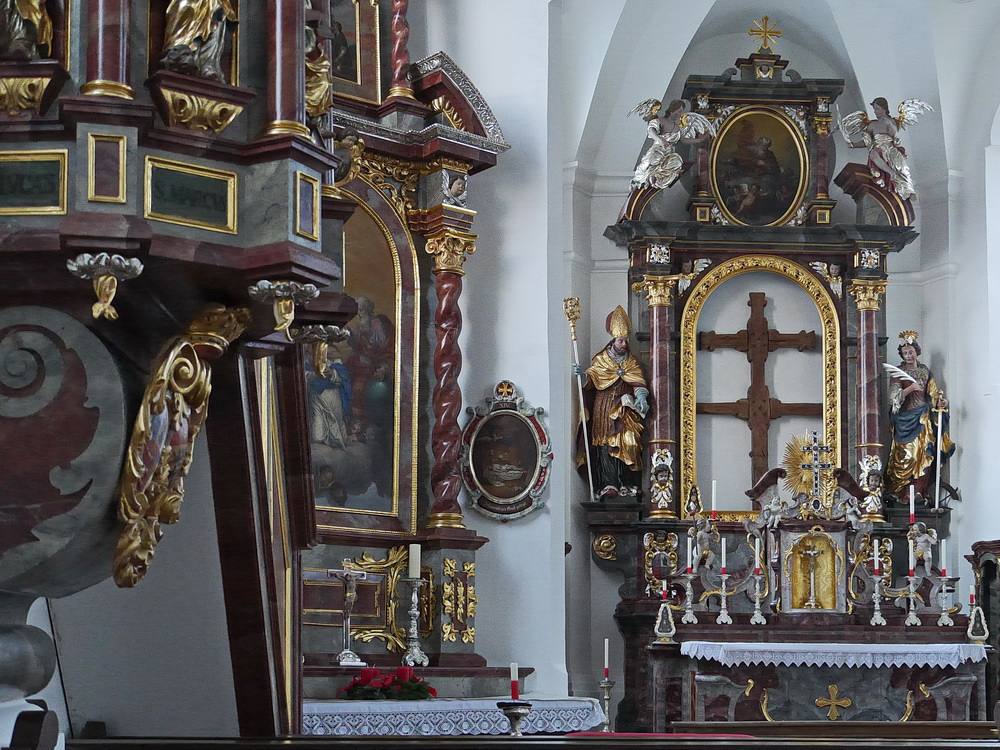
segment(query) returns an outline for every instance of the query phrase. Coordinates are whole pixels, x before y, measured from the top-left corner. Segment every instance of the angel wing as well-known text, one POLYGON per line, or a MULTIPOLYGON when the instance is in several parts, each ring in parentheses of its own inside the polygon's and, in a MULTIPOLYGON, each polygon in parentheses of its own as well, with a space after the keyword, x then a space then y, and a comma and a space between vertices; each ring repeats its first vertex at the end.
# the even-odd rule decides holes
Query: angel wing
POLYGON ((824 278, 829 278, 828 265, 824 262, 815 261, 810 263, 810 266, 816 273, 824 278))
POLYGON ((838 119, 841 131, 848 143, 852 142, 851 136, 862 136, 870 120, 866 112, 858 110, 838 119))
POLYGON ((710 266, 712 261, 706 258, 699 258, 694 261, 693 268, 693 274, 696 276, 706 269, 710 266))
POLYGON ((644 120, 648 119, 651 113, 659 110, 662 106, 661 100, 654 98, 650 98, 639 103, 628 112, 627 116, 638 113, 644 120))
POLYGON ((683 115, 680 120, 680 130, 682 138, 691 138, 704 133, 708 133, 713 136, 717 135, 714 124, 704 116, 694 112, 690 112, 683 115))
POLYGON ((908 125, 916 124, 918 115, 929 111, 934 111, 933 107, 929 104, 921 100, 915 99, 907 99, 900 103, 898 108, 899 114, 899 118, 893 118, 901 130, 908 125))
POLYGON ((903 380, 916 383, 916 379, 898 367, 888 363, 882 363, 882 365, 890 376, 903 380))

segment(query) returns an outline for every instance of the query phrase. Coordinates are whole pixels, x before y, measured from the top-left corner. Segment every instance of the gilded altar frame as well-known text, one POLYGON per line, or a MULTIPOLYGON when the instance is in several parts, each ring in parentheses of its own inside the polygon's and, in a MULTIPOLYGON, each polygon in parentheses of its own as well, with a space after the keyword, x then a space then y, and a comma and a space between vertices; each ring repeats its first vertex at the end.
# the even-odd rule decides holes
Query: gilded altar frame
MULTIPOLYGON (((824 444, 832 448, 832 455, 841 460, 840 441, 841 429, 840 406, 840 322, 835 303, 822 283, 806 268, 790 260, 772 255, 756 254, 737 257, 722 262, 703 277, 692 290, 684 307, 680 324, 680 431, 681 497, 687 497, 697 480, 696 387, 697 330, 700 314, 708 298, 725 281, 741 274, 758 271, 778 274, 798 284, 813 301, 821 318, 823 329, 821 337, 823 382, 822 437, 824 444)), ((737 520, 756 513, 751 510, 719 513, 722 520, 737 520)), ((691 517, 682 506, 682 518, 691 517)))

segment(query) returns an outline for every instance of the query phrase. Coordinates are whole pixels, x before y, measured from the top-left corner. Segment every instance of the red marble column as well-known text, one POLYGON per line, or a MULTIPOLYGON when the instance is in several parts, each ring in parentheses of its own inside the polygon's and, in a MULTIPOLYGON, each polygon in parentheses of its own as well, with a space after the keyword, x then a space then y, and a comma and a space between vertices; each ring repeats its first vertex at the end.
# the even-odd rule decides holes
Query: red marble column
POLYGON ((392 40, 391 59, 392 77, 388 97, 394 97, 399 96, 411 99, 415 98, 407 75, 410 65, 410 58, 408 49, 409 29, 406 17, 408 6, 408 0, 392 0, 391 36, 392 40))
POLYGON ((428 238, 427 251, 435 256, 435 284, 438 301, 434 320, 437 342, 433 355, 433 364, 436 384, 431 398, 435 421, 432 431, 432 446, 434 461, 431 478, 434 500, 427 523, 427 528, 449 528, 464 529, 462 510, 458 498, 462 483, 460 471, 461 431, 458 421, 462 408, 462 398, 458 380, 462 364, 462 355, 459 343, 462 321, 459 304, 462 288, 463 265, 467 254, 475 251, 474 235, 447 229, 444 233, 428 238))
POLYGON ((677 472, 677 407, 675 386, 676 382, 672 368, 674 356, 672 335, 674 291, 677 276, 647 276, 633 286, 634 291, 646 293, 650 311, 650 409, 646 421, 651 469, 657 451, 669 451, 672 481, 671 485, 669 506, 665 507, 650 493, 649 518, 677 518, 678 499, 677 472))
POLYGON ((284 0, 266 0, 266 12, 271 21, 271 27, 268 35, 267 60, 268 84, 267 100, 269 125, 265 131, 265 135, 288 134, 309 136, 309 131, 305 124, 305 95, 304 34, 305 20, 304 5, 301 1, 291 2, 284 0))
POLYGON ((86 6, 87 48, 86 71, 87 81, 79 88, 82 94, 110 96, 132 100, 135 94, 129 84, 129 44, 130 0, 91 0, 86 6))
MULTIPOLYGON (((886 281, 855 280, 850 285, 849 292, 855 300, 858 318, 857 373, 857 460, 859 464, 868 456, 880 457, 883 447, 880 441, 881 429, 881 417, 879 391, 880 375, 878 352, 879 343, 877 314, 880 307, 880 298, 885 293, 886 281)), ((881 508, 877 512, 865 513, 864 518, 871 521, 885 522, 881 508)))

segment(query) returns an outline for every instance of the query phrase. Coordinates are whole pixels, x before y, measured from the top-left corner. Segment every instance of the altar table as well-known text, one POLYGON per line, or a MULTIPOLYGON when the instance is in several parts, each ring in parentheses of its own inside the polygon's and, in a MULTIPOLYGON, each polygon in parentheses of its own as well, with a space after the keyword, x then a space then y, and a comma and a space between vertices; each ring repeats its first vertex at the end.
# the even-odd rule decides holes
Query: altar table
MULTIPOLYGON (((365 701, 340 700, 332 701, 308 701, 303 704, 303 733, 307 735, 362 736, 461 735, 498 735, 510 733, 510 723, 496 704, 510 697, 477 699, 436 699, 421 701, 393 701, 387 700, 365 701)), ((601 725, 606 718, 597 698, 572 697, 558 700, 531 699, 532 711, 521 724, 522 733, 544 733, 559 734, 586 730, 601 725)))
POLYGON ((654 732, 666 731, 673 722, 706 721, 964 721, 985 719, 987 650, 984 646, 966 643, 874 642, 835 643, 686 641, 679 644, 651 644, 649 651, 648 695, 652 698, 654 732))

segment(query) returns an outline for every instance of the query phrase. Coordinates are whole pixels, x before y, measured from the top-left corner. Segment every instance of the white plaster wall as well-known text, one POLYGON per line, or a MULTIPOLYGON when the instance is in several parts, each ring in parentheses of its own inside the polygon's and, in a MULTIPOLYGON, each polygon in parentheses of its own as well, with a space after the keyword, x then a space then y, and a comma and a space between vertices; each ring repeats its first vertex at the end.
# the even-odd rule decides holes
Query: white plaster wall
POLYGON ((118 589, 110 579, 67 598, 51 600, 52 621, 73 732, 78 734, 87 720, 105 721, 110 734, 124 736, 235 736, 239 734, 217 541, 208 452, 203 435, 196 444, 194 460, 185 483, 187 491, 179 523, 166 527, 147 575, 134 589, 118 589))
POLYGON ((467 74, 488 101, 513 148, 498 158, 501 166, 470 178, 468 206, 478 212, 473 229, 479 236, 476 253, 468 260, 462 302, 464 321, 462 344, 467 354, 460 382, 466 404, 478 404, 499 379, 511 378, 531 405, 545 407, 557 460, 547 494, 548 507, 506 525, 468 511, 466 524, 492 540, 477 553, 477 651, 495 666, 514 661, 536 669, 532 687, 536 694, 567 695, 565 554, 568 435, 568 327, 560 309, 564 270, 561 236, 562 179, 556 166, 550 175, 549 109, 549 11, 547 4, 529 0, 513 0, 502 5, 446 0, 411 7, 411 54, 414 59, 443 48, 467 74))

